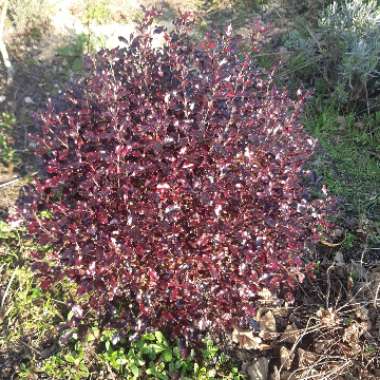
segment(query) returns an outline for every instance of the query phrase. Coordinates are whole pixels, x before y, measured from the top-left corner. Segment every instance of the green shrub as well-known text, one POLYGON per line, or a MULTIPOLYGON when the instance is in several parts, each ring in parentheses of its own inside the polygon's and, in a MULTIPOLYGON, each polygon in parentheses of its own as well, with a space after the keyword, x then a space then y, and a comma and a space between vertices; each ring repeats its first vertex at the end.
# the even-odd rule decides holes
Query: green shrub
POLYGON ((293 53, 288 62, 288 69, 298 78, 316 86, 319 92, 327 96, 331 95, 337 106, 344 110, 352 109, 359 110, 367 109, 368 111, 375 106, 378 94, 380 58, 380 9, 375 1, 355 0, 351 1, 347 0, 341 3, 335 2, 328 6, 321 12, 316 29, 307 25, 290 32, 285 43, 286 47, 293 53))
POLYGON ((281 0, 282 5, 280 9, 276 11, 286 14, 288 19, 294 19, 294 17, 301 16, 311 22, 315 22, 318 18, 320 11, 324 9, 332 0, 306 0, 302 1, 296 0, 281 0))
POLYGON ((226 26, 231 23, 236 29, 243 27, 252 22, 252 18, 257 17, 257 13, 261 11, 268 4, 269 0, 196 0, 196 7, 205 12, 205 16, 202 21, 204 28, 203 32, 207 32, 207 25, 213 25, 213 28, 224 30, 226 26))

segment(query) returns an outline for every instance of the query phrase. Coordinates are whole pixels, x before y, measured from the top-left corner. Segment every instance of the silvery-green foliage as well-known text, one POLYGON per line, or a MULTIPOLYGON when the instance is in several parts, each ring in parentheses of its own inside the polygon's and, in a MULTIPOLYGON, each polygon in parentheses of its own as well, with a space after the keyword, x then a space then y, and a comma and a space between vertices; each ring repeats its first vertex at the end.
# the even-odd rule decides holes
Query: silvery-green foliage
POLYGON ((354 37, 368 34, 368 32, 375 32, 379 25, 380 21, 380 10, 377 5, 377 2, 373 0, 366 1, 360 0, 346 0, 345 2, 339 2, 335 1, 324 9, 319 24, 322 28, 328 29, 330 31, 334 30, 339 33, 353 35, 354 37))
POLYGON ((305 37, 299 30, 296 29, 289 32, 287 39, 284 44, 284 45, 287 49, 291 49, 302 50, 307 51, 314 50, 315 44, 311 39, 305 37))
POLYGON ((373 80, 379 77, 378 69, 380 56, 380 9, 375 1, 352 0, 354 1, 346 1, 340 5, 336 2, 327 7, 320 21, 320 29, 327 35, 333 36, 342 42, 341 61, 338 67, 338 76, 348 87, 348 91, 356 89, 359 86, 368 90, 368 81, 373 80))
POLYGON ((290 33, 286 46, 297 54, 303 53, 310 65, 318 65, 318 71, 339 104, 344 106, 351 105, 358 105, 364 98, 368 107, 370 98, 376 95, 378 87, 380 60, 380 8, 374 0, 347 0, 333 2, 322 11, 316 29, 306 28, 305 33, 295 32, 290 33))
POLYGON ((352 41, 349 52, 344 55, 340 66, 342 77, 346 79, 352 88, 352 82, 356 74, 363 82, 373 78, 378 78, 379 74, 378 70, 380 54, 380 44, 378 40, 374 39, 370 41, 366 41, 365 39, 357 39, 352 41))

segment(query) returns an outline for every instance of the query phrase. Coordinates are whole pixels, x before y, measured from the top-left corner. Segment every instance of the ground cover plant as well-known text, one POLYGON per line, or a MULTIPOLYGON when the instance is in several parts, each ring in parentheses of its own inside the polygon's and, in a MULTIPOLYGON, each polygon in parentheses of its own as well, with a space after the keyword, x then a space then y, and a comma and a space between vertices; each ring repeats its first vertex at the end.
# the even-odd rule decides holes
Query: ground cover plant
POLYGON ((170 33, 152 25, 156 10, 147 11, 136 36, 131 39, 129 49, 102 50, 93 63, 94 68, 84 84, 66 94, 64 110, 51 103, 47 112, 41 115, 41 135, 37 143, 45 174, 28 189, 22 208, 30 233, 40 245, 50 245, 52 249, 34 252, 34 268, 39 271, 42 287, 47 288, 65 276, 76 282, 80 294, 89 294, 91 307, 111 316, 115 315, 136 330, 170 327, 169 334, 193 338, 197 332, 205 330, 230 331, 234 325, 246 325, 255 315, 255 302, 265 288, 290 302, 294 299, 293 290, 312 269, 312 263, 306 264, 303 258, 307 243, 318 239, 318 227, 322 228, 323 207, 320 201, 307 199, 300 177, 303 165, 313 151, 314 141, 303 132, 299 119, 305 97, 300 91, 298 100, 292 101, 285 91, 279 90, 255 66, 250 54, 238 55, 239 37, 234 36, 230 28, 220 36, 208 36, 200 46, 189 38, 191 16, 186 14, 175 22, 176 29, 170 33), (166 42, 161 49, 153 49, 150 28, 154 35, 162 33, 166 42))

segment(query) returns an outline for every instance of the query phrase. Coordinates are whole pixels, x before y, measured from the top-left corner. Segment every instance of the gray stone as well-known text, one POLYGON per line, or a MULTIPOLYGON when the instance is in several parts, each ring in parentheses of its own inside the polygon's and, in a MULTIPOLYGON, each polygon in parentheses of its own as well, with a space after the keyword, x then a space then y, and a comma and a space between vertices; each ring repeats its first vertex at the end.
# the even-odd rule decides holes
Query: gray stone
POLYGON ((268 371, 269 361, 268 359, 264 357, 260 357, 252 362, 247 368, 247 373, 249 377, 250 380, 267 380, 268 378, 268 371))

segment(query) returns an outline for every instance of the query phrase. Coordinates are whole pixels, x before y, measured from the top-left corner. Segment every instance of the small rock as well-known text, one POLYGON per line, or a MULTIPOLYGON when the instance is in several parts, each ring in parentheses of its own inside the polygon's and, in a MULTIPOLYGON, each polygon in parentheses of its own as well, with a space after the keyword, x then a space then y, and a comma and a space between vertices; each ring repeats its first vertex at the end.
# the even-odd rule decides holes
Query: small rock
POLYGON ((270 349, 271 347, 270 345, 263 343, 262 339, 260 337, 256 336, 255 336, 253 332, 249 330, 240 330, 235 328, 232 333, 232 340, 233 342, 238 344, 240 349, 241 348, 247 350, 258 350, 262 351, 270 349))
POLYGON ((336 252, 335 256, 334 261, 336 265, 341 267, 345 265, 344 257, 342 252, 341 251, 337 251, 339 252, 336 252))
POLYGON ((40 350, 40 354, 41 358, 45 359, 52 355, 56 352, 58 351, 58 345, 56 344, 54 344, 50 346, 41 351, 40 350))
POLYGON ((267 380, 268 378, 268 371, 269 361, 268 359, 264 357, 260 357, 252 363, 247 367, 247 373, 249 377, 250 380, 267 380))
POLYGON ((25 103, 28 104, 33 104, 34 102, 32 98, 30 97, 25 97, 24 100, 25 103))
POLYGON ((345 127, 346 125, 346 118, 343 116, 338 116, 336 120, 338 124, 342 127, 345 127))
POLYGON ((266 313, 262 313, 262 309, 259 309, 257 315, 258 313, 257 318, 259 322, 261 330, 273 332, 277 331, 276 325, 276 321, 272 311, 267 311, 266 313))

